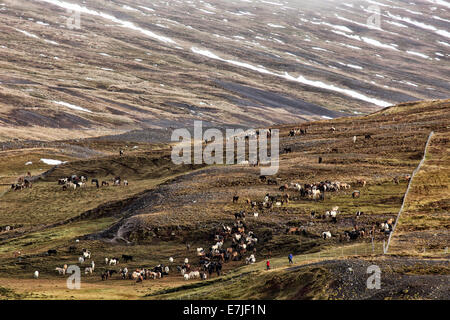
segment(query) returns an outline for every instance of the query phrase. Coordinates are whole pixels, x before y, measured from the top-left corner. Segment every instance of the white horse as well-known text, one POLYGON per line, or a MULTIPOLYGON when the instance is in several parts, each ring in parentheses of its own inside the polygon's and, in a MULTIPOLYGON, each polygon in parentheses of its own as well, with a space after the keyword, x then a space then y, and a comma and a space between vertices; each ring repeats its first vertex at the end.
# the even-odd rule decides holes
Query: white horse
POLYGON ((328 232, 322 232, 322 238, 324 239, 328 239, 332 237, 330 236, 332 236, 330 231, 326 231, 328 232))

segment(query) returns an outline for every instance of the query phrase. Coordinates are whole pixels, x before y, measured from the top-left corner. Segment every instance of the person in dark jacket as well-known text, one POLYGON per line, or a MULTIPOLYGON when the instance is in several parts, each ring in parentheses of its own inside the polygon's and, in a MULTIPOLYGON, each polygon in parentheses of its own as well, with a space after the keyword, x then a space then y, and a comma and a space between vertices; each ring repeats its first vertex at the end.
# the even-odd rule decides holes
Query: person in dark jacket
POLYGON ((293 264, 293 255, 291 253, 288 255, 289 263, 289 264, 293 264))

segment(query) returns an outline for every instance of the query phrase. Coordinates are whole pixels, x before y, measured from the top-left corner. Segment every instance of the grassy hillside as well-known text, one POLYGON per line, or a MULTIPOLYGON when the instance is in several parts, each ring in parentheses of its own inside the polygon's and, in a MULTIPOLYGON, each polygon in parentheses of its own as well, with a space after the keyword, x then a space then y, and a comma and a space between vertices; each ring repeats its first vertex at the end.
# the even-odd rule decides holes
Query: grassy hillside
POLYGON ((439 132, 432 137, 424 163, 420 170, 414 177, 404 210, 401 215, 396 233, 392 241, 392 253, 431 255, 444 253, 450 243, 450 236, 449 232, 450 226, 450 162, 449 151, 450 132, 439 132))
POLYGON ((366 116, 342 118, 281 127, 281 150, 291 146, 293 153, 281 153, 277 187, 259 181, 259 168, 238 165, 198 167, 172 165, 167 147, 140 144, 138 149, 119 157, 115 150, 133 146, 133 142, 114 142, 114 148, 108 149, 106 141, 86 140, 67 142, 104 153, 94 157, 78 158, 46 149, 30 149, 10 150, 1 154, 7 164, 2 170, 5 177, 12 179, 26 170, 24 161, 38 152, 36 158, 66 157, 69 162, 37 178, 32 189, 5 192, 0 198, 0 226, 14 226, 13 230, 0 232, 0 287, 4 288, 4 297, 84 299, 99 298, 252 298, 256 299, 401 298, 393 281, 388 290, 376 296, 365 293, 362 281, 353 289, 339 290, 341 278, 329 265, 306 266, 310 263, 335 260, 344 276, 348 261, 354 262, 362 278, 366 261, 373 259, 386 265, 386 270, 396 269, 394 278, 399 277, 402 290, 412 281, 418 294, 409 298, 428 297, 425 285, 441 280, 440 276, 448 273, 438 260, 432 267, 423 261, 420 251, 395 245, 414 238, 414 246, 425 246, 427 254, 437 259, 445 257, 442 246, 446 240, 442 236, 448 228, 447 204, 448 200, 448 124, 450 100, 403 104, 366 116), (279 185, 292 182, 308 183, 326 180, 350 183, 350 189, 327 193, 323 202, 304 199, 291 189, 289 204, 269 209, 257 209, 259 217, 246 217, 247 226, 258 238, 256 249, 257 264, 248 266, 241 260, 224 264, 224 277, 213 276, 208 282, 186 281, 175 271, 168 278, 137 284, 115 278, 104 283, 98 275, 108 267, 102 263, 105 257, 119 256, 124 253, 133 255, 135 259, 125 265, 130 269, 167 264, 169 256, 174 258, 173 268, 187 257, 194 266, 199 265, 194 248, 213 245, 215 231, 223 224, 232 226, 236 211, 254 212, 245 200, 261 201, 266 193, 280 194, 279 185), (427 138, 431 130, 436 133, 431 143, 427 160, 413 182, 405 211, 398 225, 399 242, 394 237, 393 253, 401 253, 408 257, 381 256, 385 235, 376 231, 373 246, 369 237, 348 241, 340 236, 355 227, 369 229, 375 224, 397 216, 407 185, 404 176, 412 173, 420 161, 427 138), (67 250, 74 244, 78 249, 89 248, 98 267, 94 275, 83 277, 83 289, 76 292, 65 289, 65 278, 56 274, 55 267, 75 263, 80 253, 67 250), (83 189, 63 192, 56 179, 72 174, 84 174, 91 178, 109 180, 118 175, 131 181, 129 186, 97 188, 90 185, 83 189), (310 217, 312 209, 321 214, 337 205, 340 211, 337 222, 310 217), (288 137, 289 129, 300 127, 307 128, 307 135, 288 137), (289 252, 295 255, 295 266, 305 266, 298 269, 287 269, 286 257, 289 252), (287 234, 286 229, 301 226, 306 232, 299 234, 287 234), (404 278, 403 264, 419 276, 404 278), (271 259, 274 270, 267 272, 263 271, 265 259, 271 259), (320 236, 323 231, 331 231, 332 239, 324 240, 320 236), (34 270, 41 270, 40 280, 31 280, 34 270), (46 256, 47 249, 57 249, 57 256, 46 256), (360 190, 361 198, 352 199, 352 190, 360 190), (408 259, 426 264, 417 269, 408 259), (363 187, 356 182, 364 178, 368 183, 363 187), (237 203, 231 202, 234 194, 241 196, 237 203), (358 209, 365 214, 357 219, 355 213, 358 209), (14 257, 14 251, 21 251, 21 258, 14 257), (440 277, 434 278, 429 274, 430 269, 440 277), (394 176, 400 178, 397 185, 393 180, 394 176), (186 250, 186 243, 191 244, 191 250, 186 250))

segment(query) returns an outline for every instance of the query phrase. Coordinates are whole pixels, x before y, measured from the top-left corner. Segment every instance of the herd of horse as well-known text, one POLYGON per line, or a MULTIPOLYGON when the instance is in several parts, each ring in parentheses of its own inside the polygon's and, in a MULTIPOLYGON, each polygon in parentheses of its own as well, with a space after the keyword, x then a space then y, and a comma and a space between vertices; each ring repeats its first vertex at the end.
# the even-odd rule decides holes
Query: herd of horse
MULTIPOLYGON (((58 185, 62 185, 63 191, 64 191, 70 188, 76 189, 85 186, 88 181, 88 177, 82 176, 72 175, 72 176, 59 179, 58 181, 58 185)), ((116 176, 111 182, 115 186, 119 186, 123 184, 124 186, 128 186, 128 180, 122 180, 121 176, 116 176)), ((92 177, 91 181, 91 185, 95 185, 97 189, 100 188, 100 184, 98 179, 92 177)), ((104 187, 110 186, 110 182, 103 180, 101 183, 101 186, 104 187)))
POLYGON ((22 190, 28 188, 32 188, 32 177, 30 172, 28 172, 26 176, 18 178, 17 183, 15 183, 11 184, 11 190, 17 191, 22 190))

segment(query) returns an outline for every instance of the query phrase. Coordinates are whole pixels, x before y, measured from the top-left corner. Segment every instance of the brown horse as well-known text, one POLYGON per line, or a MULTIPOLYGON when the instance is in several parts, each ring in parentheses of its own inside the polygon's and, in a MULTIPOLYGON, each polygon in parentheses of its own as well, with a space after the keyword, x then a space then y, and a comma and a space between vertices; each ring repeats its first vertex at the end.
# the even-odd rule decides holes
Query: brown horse
POLYGON ((286 234, 299 234, 301 231, 299 227, 291 227, 286 230, 286 234))

